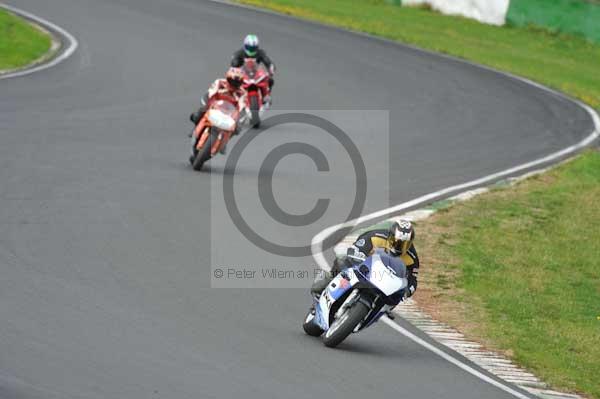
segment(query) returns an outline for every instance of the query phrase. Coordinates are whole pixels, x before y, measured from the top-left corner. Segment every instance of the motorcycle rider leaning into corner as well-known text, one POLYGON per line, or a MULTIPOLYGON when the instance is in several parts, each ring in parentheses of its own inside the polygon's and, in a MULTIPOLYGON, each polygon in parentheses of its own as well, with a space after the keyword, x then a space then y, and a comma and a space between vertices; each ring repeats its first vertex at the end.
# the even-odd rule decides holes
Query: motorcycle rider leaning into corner
MULTIPOLYGON (((415 292, 417 288, 419 267, 420 265, 417 253, 413 243, 415 236, 414 228, 411 222, 406 220, 401 220, 395 223, 388 229, 377 229, 365 232, 359 236, 353 244, 348 248, 346 257, 340 258, 336 258, 331 271, 316 279, 311 288, 311 293, 318 297, 336 275, 346 268, 353 266, 353 259, 363 259, 371 255, 377 249, 383 249, 390 255, 401 259, 407 268, 407 275, 408 285, 404 295, 408 297, 412 296, 415 292)), ((398 303, 404 298, 396 298, 398 303)))
MULTIPOLYGON (((221 78, 214 81, 209 88, 201 100, 201 105, 199 109, 190 115, 190 120, 196 125, 198 124, 206 111, 211 101, 216 98, 220 98, 229 99, 232 103, 236 103, 239 111, 240 115, 236 128, 233 134, 237 135, 239 132, 240 125, 245 116, 246 110, 246 91, 241 87, 243 82, 243 72, 238 68, 231 67, 226 73, 225 79, 221 78)), ((226 145, 223 145, 220 152, 226 154, 226 145)), ((191 137, 193 130, 189 136, 191 137)))
MULTIPOLYGON (((273 76, 275 72, 275 66, 274 64, 263 49, 259 47, 259 40, 257 36, 253 34, 248 34, 244 40, 243 47, 234 53, 231 62, 231 67, 243 67, 245 58, 251 58, 255 59, 257 64, 261 63, 266 67, 269 72, 269 94, 274 83, 273 76)), ((263 103, 271 103, 271 97, 270 94, 263 99, 263 103)))

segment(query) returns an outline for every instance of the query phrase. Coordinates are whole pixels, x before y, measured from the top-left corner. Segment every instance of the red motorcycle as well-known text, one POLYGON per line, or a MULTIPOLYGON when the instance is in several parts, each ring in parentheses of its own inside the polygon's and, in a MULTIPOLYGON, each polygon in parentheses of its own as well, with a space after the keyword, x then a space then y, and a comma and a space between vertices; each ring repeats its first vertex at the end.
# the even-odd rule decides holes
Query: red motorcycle
POLYGON ((192 134, 192 154, 189 160, 192 165, 193 169, 198 171, 202 169, 203 164, 217 154, 227 143, 234 133, 239 122, 239 114, 236 101, 228 96, 222 96, 216 95, 211 101, 207 110, 195 128, 192 134))
POLYGON ((261 116, 269 104, 264 104, 264 98, 270 94, 269 85, 269 81, 270 75, 264 66, 257 64, 256 60, 251 58, 246 58, 242 67, 242 71, 244 75, 243 87, 247 92, 247 109, 249 110, 250 118, 250 125, 257 129, 260 125, 261 121, 261 116))

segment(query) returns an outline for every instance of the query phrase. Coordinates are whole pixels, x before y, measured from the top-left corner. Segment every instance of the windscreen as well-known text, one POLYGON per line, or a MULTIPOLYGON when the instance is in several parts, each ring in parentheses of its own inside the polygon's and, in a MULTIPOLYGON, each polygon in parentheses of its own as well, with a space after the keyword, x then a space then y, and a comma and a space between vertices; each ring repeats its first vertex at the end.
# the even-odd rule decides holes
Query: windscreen
POLYGON ((403 261, 399 258, 393 257, 385 253, 379 254, 382 261, 385 265, 395 271, 397 277, 402 278, 406 278, 406 267, 403 261))
POLYGON ((213 104, 211 108, 220 110, 222 112, 228 115, 230 115, 234 114, 237 110, 236 108, 231 102, 223 100, 218 100, 213 104))

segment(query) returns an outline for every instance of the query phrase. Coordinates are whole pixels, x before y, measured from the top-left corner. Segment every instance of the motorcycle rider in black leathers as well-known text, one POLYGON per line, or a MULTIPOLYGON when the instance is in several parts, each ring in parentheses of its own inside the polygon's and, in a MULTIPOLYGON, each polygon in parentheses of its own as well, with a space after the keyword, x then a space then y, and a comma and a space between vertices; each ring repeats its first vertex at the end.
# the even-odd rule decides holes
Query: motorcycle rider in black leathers
POLYGON ((273 77, 275 70, 275 66, 264 50, 259 47, 259 41, 257 35, 250 34, 245 37, 243 47, 235 52, 231 61, 231 66, 239 68, 243 66, 245 58, 254 58, 258 64, 262 63, 266 67, 269 72, 269 96, 265 96, 263 103, 271 103, 271 98, 270 93, 274 82, 273 77))
POLYGON ((400 258, 406 266, 408 285, 405 291, 406 298, 412 296, 415 292, 417 288, 419 267, 420 265, 419 258, 413 243, 415 235, 414 228, 411 222, 406 220, 401 220, 396 222, 388 229, 379 229, 368 231, 360 235, 356 240, 353 245, 348 248, 347 256, 335 259, 333 266, 330 272, 323 275, 316 279, 311 288, 311 293, 316 296, 320 296, 322 292, 337 274, 342 270, 352 266, 354 259, 366 258, 372 254, 374 250, 379 248, 383 249, 392 256, 400 258))

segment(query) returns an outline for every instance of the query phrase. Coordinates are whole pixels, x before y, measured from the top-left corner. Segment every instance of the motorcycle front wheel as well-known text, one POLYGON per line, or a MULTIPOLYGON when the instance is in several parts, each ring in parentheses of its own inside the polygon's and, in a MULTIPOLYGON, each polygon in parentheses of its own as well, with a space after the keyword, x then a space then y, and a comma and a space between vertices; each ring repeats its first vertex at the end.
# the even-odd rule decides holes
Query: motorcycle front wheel
POLYGON ((339 319, 334 320, 329 329, 325 333, 323 340, 324 345, 328 347, 334 347, 341 343, 367 315, 370 309, 366 305, 359 301, 357 301, 338 318, 339 319))
POLYGON ((259 128, 261 123, 260 118, 259 109, 260 111, 259 99, 257 95, 250 96, 251 125, 254 128, 259 128))
POLYGON ((192 164, 193 169, 197 171, 201 170, 205 162, 211 158, 211 149, 214 143, 217 138, 217 133, 211 126, 210 131, 210 135, 204 144, 201 150, 197 152, 194 160, 192 164))
POLYGON ((317 337, 322 335, 324 331, 316 324, 314 318, 315 318, 314 313, 315 312, 313 308, 311 308, 307 314, 305 318, 305 320, 303 324, 303 328, 306 334, 317 337))

